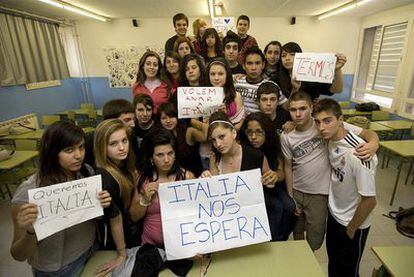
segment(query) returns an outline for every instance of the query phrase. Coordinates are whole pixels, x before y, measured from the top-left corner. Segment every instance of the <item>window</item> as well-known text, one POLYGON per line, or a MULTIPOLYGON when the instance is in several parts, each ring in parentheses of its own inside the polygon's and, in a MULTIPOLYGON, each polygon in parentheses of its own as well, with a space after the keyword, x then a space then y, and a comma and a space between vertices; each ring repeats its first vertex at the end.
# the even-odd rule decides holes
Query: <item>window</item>
POLYGON ((408 23, 406 22, 386 26, 380 25, 364 29, 362 49, 356 86, 353 97, 358 100, 363 101, 373 101, 386 108, 391 108, 393 103, 393 99, 396 93, 397 81, 402 59, 408 23))

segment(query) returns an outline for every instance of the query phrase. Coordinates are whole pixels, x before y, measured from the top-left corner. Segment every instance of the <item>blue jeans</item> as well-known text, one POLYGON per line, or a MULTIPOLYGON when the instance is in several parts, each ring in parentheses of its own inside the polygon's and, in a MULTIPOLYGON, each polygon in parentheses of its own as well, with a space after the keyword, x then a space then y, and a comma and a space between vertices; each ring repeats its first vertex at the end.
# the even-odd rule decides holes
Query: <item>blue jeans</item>
POLYGON ((80 276, 83 270, 87 260, 89 259, 93 252, 93 247, 90 248, 90 249, 85 252, 77 259, 76 260, 60 269, 60 270, 52 272, 46 272, 37 270, 34 268, 32 268, 33 274, 34 277, 52 277, 50 276, 59 277, 67 277, 80 276))

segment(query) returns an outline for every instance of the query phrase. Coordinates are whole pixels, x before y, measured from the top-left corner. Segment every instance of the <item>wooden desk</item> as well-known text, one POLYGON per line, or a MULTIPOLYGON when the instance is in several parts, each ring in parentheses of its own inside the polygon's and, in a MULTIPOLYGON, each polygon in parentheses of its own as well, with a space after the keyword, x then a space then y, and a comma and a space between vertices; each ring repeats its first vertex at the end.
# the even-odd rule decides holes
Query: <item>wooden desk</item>
POLYGON ((411 127, 413 124, 413 122, 405 120, 392 120, 388 121, 376 121, 376 123, 377 123, 390 128, 394 130, 404 130, 411 129, 411 127))
POLYGON ((365 111, 359 111, 355 109, 344 109, 343 108, 342 113, 344 117, 357 116, 362 116, 371 115, 372 113, 373 112, 365 111))
MULTIPOLYGON (((32 170, 25 170, 22 174, 18 174, 18 168, 24 163, 34 159, 38 155, 38 151, 15 151, 11 158, 0 162, 0 185, 4 184, 6 191, 11 200, 12 194, 8 185, 15 183, 20 181, 22 177, 24 178, 33 173, 35 167, 32 168, 32 170)), ((0 187, 0 192, 4 200, 4 195, 1 185, 0 187)))
POLYGON ((385 246, 377 247, 373 246, 372 250, 392 276, 403 277, 409 277, 413 276, 414 272, 414 246, 385 246))
MULTIPOLYGON (((393 203, 397 188, 403 163, 405 161, 411 161, 411 168, 414 160, 414 140, 392 140, 390 141, 379 141, 380 146, 386 150, 391 152, 397 155, 400 159, 399 164, 397 168, 398 169, 393 191, 390 202, 391 206, 393 203)), ((385 154, 384 152, 383 163, 383 167, 385 162, 385 154)))
POLYGON ((0 170, 10 170, 22 164, 23 163, 32 159, 38 155, 38 151, 15 151, 11 158, 3 161, 0 161, 0 170))
MULTIPOLYGON (((250 276, 258 276, 262 277, 273 276, 325 276, 317 260, 306 241, 288 241, 284 242, 276 242, 254 245, 213 253, 213 257, 210 265, 208 268, 206 276, 210 277, 235 276, 239 277, 250 276)), ((81 276, 87 277, 94 276, 93 273, 97 266, 116 256, 116 251, 98 251, 88 262, 81 276)), ((187 276, 192 277, 200 277, 200 262, 196 261, 187 276)), ((160 277, 175 276, 167 268, 159 274, 160 277)))
POLYGON ((377 122, 370 122, 369 128, 368 129, 373 131, 376 132, 392 132, 393 130, 393 129, 384 125, 380 124, 377 122))
POLYGON ((89 110, 87 109, 74 109, 70 110, 67 110, 55 113, 58 115, 63 116, 68 116, 68 112, 70 111, 74 111, 76 115, 83 115, 87 116, 89 114, 89 110))
POLYGON ((325 276, 325 275, 307 242, 303 241, 291 241, 266 243, 255 245, 213 253, 213 259, 207 271, 207 276, 283 276, 325 276))
POLYGON ((34 131, 30 131, 25 133, 19 134, 12 134, 0 137, 1 140, 40 140, 44 132, 44 129, 37 129, 34 131))

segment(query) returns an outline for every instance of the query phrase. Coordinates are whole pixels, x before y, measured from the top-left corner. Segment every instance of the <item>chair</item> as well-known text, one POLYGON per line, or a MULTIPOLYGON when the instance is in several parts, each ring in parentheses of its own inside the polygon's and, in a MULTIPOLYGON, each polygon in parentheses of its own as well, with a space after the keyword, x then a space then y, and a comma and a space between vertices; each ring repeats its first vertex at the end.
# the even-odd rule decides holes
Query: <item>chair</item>
POLYGON ((45 128, 45 127, 50 125, 54 123, 55 122, 60 120, 60 116, 56 115, 43 115, 41 121, 42 127, 45 128))
POLYGON ((73 121, 76 125, 76 115, 75 111, 71 110, 68 110, 67 113, 67 118, 71 121, 73 121))
POLYGON ((389 120, 389 112, 387 111, 372 111, 372 113, 371 117, 372 121, 376 121, 389 120))
POLYGON ((89 109, 91 110, 87 110, 87 119, 81 122, 78 122, 78 125, 81 127, 95 127, 97 122, 97 111, 94 109, 89 109))
POLYGON ((338 102, 340 106, 342 109, 347 108, 350 106, 350 101, 340 101, 338 102))
POLYGON ((81 109, 84 110, 88 110, 93 109, 95 108, 93 103, 81 103, 80 106, 81 109))

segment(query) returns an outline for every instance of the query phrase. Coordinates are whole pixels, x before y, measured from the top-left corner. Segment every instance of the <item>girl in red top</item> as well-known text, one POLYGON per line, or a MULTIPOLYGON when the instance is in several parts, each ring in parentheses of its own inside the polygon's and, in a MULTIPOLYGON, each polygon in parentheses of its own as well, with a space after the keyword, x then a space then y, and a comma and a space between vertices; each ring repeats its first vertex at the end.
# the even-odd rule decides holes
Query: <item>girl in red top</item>
POLYGON ((161 59, 157 53, 149 50, 144 53, 139 62, 139 65, 136 83, 132 87, 132 94, 134 98, 138 94, 143 93, 149 95, 153 99, 154 105, 154 113, 160 104, 168 102, 171 95, 174 91, 172 90, 170 82, 166 76, 161 73, 162 65, 161 59))

